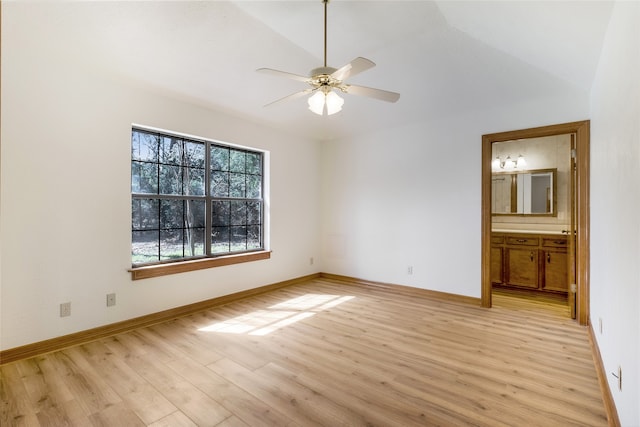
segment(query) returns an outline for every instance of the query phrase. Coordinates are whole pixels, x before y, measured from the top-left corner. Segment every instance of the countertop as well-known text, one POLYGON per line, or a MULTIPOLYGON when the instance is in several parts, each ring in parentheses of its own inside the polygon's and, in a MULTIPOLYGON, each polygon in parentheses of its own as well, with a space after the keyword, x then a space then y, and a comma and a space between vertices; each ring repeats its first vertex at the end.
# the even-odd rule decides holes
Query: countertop
POLYGON ((558 235, 566 235, 560 230, 531 230, 511 229, 492 229, 492 232, 503 233, 507 233, 530 234, 537 234, 558 235))

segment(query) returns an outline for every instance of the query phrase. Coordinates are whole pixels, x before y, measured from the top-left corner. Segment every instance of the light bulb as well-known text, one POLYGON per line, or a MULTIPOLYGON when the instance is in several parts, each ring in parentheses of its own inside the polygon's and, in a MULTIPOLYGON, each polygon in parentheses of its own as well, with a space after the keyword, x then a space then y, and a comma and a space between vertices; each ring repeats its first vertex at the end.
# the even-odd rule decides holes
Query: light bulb
POLYGON ((525 166, 526 166, 526 162, 523 156, 521 155, 519 155, 516 165, 521 168, 525 166))

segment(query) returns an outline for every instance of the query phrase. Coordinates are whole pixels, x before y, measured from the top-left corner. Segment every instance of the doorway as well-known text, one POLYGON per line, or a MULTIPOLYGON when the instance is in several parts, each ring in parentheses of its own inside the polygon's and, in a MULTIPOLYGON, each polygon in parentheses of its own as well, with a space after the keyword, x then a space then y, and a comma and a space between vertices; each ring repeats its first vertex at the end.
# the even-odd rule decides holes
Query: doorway
POLYGON ((575 303, 575 317, 581 325, 587 325, 589 317, 589 272, 588 268, 589 250, 589 121, 582 121, 520 130, 483 135, 482 142, 482 219, 481 302, 483 307, 492 307, 491 254, 492 206, 492 153, 493 143, 561 135, 571 135, 575 147, 572 154, 573 162, 575 212, 572 216, 572 232, 569 239, 575 246, 575 269, 572 273, 574 277, 568 291, 568 298, 575 303))

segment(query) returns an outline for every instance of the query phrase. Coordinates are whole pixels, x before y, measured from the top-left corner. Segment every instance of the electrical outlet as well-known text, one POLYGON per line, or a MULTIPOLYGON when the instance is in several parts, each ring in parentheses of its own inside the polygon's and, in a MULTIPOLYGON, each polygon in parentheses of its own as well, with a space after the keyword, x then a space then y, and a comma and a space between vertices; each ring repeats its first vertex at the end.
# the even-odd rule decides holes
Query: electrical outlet
POLYGON ((60 304, 60 317, 66 317, 71 315, 71 302, 68 302, 60 304))
POLYGON ((116 293, 106 294, 106 303, 107 307, 113 306, 116 305, 116 293))
POLYGON ((310 257, 309 262, 310 265, 313 265, 314 263, 314 258, 312 257, 310 257))
POLYGON ((603 323, 602 318, 599 318, 599 331, 601 335, 603 332, 603 323))
POLYGON ((408 266, 407 269, 407 274, 412 275, 413 273, 413 266, 408 266))

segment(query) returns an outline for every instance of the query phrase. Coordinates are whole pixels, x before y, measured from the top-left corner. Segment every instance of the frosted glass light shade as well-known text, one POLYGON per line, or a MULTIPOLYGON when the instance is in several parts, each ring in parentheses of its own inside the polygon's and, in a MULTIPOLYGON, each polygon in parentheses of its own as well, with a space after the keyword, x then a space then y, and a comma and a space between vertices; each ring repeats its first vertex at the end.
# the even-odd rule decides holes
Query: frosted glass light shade
POLYGON ((309 109, 316 114, 323 115, 325 106, 326 104, 327 115, 331 115, 341 111, 344 101, 341 97, 329 89, 326 94, 322 90, 318 90, 315 94, 308 98, 309 109))
POLYGON ((512 160, 510 156, 508 156, 505 161, 504 169, 510 169, 514 168, 515 164, 513 160, 512 160))
POLYGON ((317 91, 315 94, 308 98, 309 109, 316 114, 321 115, 323 114, 324 107, 325 101, 325 94, 321 91, 317 91))
POLYGON ((497 157, 493 160, 492 165, 492 169, 495 170, 499 170, 501 167, 501 161, 499 157, 497 157))
POLYGON ((341 111, 344 101, 341 97, 334 92, 332 90, 326 94, 326 98, 327 114, 331 115, 341 111))

